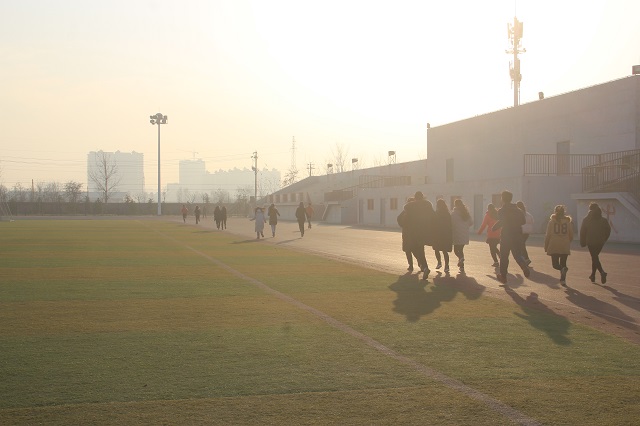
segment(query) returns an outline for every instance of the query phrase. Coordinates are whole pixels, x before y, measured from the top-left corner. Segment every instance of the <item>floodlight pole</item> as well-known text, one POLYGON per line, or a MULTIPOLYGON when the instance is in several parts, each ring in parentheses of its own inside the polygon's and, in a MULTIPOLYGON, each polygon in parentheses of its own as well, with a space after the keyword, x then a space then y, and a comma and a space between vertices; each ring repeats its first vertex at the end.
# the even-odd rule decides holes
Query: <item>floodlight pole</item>
POLYGON ((254 211, 257 206, 257 176, 258 170, 257 161, 258 157, 257 152, 256 150, 251 157, 254 161, 254 165, 252 167, 254 174, 254 211))
POLYGON ((161 217, 161 177, 160 148, 160 130, 161 124, 167 124, 167 116, 160 113, 156 113, 158 114, 150 116, 150 123, 153 125, 157 124, 158 128, 158 196, 158 206, 157 215, 161 217))

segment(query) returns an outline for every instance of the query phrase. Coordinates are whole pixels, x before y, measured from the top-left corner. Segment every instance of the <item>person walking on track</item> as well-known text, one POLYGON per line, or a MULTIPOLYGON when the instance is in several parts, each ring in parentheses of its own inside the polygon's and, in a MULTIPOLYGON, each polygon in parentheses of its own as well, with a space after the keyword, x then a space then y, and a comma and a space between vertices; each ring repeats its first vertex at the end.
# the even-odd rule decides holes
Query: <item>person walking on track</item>
POLYGON ((437 200, 433 225, 433 230, 432 247, 434 251, 437 262, 436 270, 442 268, 442 258, 444 258, 444 272, 449 273, 449 254, 452 250, 453 244, 453 235, 451 214, 445 200, 441 198, 437 200))
POLYGON ((530 277, 530 270, 523 258, 520 252, 522 235, 522 225, 525 224, 525 215, 516 205, 512 203, 513 195, 510 191, 505 190, 501 194, 501 198, 503 205, 498 211, 498 220, 491 229, 494 230, 501 229, 500 256, 500 270, 498 276, 498 280, 506 286, 509 262, 509 256, 512 255, 522 270, 525 277, 530 277))
POLYGON ((305 207, 303 202, 300 202, 298 207, 295 212, 295 214, 298 224, 301 235, 301 237, 304 237, 305 227, 305 223, 308 217, 307 214, 305 207))
POLYGON ((271 228, 272 232, 272 237, 275 237, 276 228, 278 221, 278 216, 280 216, 280 214, 278 210, 273 203, 269 207, 267 215, 269 220, 269 224, 271 228))
POLYGON ((458 259, 458 265, 460 272, 464 272, 464 246, 469 244, 469 228, 473 225, 473 221, 468 210, 462 199, 457 198, 454 202, 454 207, 451 216, 452 221, 453 241, 454 252, 458 259))
POLYGON ((592 262, 592 271, 589 277, 591 282, 595 284, 596 270, 600 273, 602 284, 606 284, 607 278, 607 274, 604 270, 600 261, 599 255, 604 245, 610 236, 611 230, 608 220, 603 217, 601 208, 597 203, 593 202, 589 206, 589 212, 583 220, 580 230, 580 243, 581 247, 587 247, 590 253, 592 262))
POLYGON ((498 214, 494 205, 491 203, 487 205, 487 210, 480 228, 477 230, 478 236, 482 234, 485 228, 487 229, 487 235, 486 242, 489 246, 491 256, 493 260, 493 267, 500 267, 499 258, 499 251, 498 247, 501 235, 501 229, 493 230, 493 227, 498 220, 498 214))
POLYGON ((566 277, 568 269, 567 264, 567 259, 570 254, 570 245, 573 238, 573 224, 570 216, 565 215, 565 207, 562 205, 557 205, 554 210, 554 214, 551 215, 546 231, 544 247, 546 252, 551 258, 553 268, 561 272, 560 281, 561 285, 566 286, 566 277))

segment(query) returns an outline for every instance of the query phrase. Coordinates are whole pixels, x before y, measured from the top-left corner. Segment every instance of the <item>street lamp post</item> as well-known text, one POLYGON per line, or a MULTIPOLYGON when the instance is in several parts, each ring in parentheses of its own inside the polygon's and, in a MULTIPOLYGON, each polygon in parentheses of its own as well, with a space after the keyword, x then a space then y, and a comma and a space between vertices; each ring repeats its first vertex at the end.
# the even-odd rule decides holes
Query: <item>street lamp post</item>
POLYGON ((257 206, 257 176, 258 170, 257 161, 258 157, 257 152, 254 152, 251 158, 254 160, 254 166, 253 164, 252 169, 254 172, 254 207, 253 205, 254 211, 257 206))
POLYGON ((157 115, 150 115, 150 122, 153 126, 157 124, 158 128, 158 196, 158 208, 157 215, 160 216, 161 214, 161 183, 160 148, 160 130, 161 124, 167 124, 167 116, 160 113, 155 114, 157 115))

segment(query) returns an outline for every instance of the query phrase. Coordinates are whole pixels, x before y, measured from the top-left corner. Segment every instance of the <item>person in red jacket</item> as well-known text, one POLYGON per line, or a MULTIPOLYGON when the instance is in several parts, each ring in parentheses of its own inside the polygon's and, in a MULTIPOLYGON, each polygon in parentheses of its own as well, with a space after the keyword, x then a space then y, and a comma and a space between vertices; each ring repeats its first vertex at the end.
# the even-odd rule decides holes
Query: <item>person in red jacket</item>
POLYGON ((491 256, 494 262, 492 266, 495 267, 500 267, 499 258, 499 252, 498 245, 500 241, 501 229, 493 230, 493 227, 498 220, 498 215, 497 210, 494 205, 489 203, 481 226, 477 232, 478 236, 482 234, 485 228, 487 228, 487 237, 486 242, 489 246, 491 256))

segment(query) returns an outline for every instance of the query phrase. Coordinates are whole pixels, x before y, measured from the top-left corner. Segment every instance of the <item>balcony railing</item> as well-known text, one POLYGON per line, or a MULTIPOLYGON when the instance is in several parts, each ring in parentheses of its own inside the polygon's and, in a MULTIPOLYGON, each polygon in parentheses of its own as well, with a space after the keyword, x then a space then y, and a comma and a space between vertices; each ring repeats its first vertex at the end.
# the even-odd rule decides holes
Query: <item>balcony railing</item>
POLYGON ((524 176, 578 176, 582 174, 582 168, 596 164, 600 161, 601 155, 591 154, 524 154, 524 176))
POLYGON ((583 192, 628 192, 634 195, 635 199, 640 199, 640 150, 633 150, 614 153, 608 157, 611 159, 584 168, 582 173, 583 179, 583 192))

